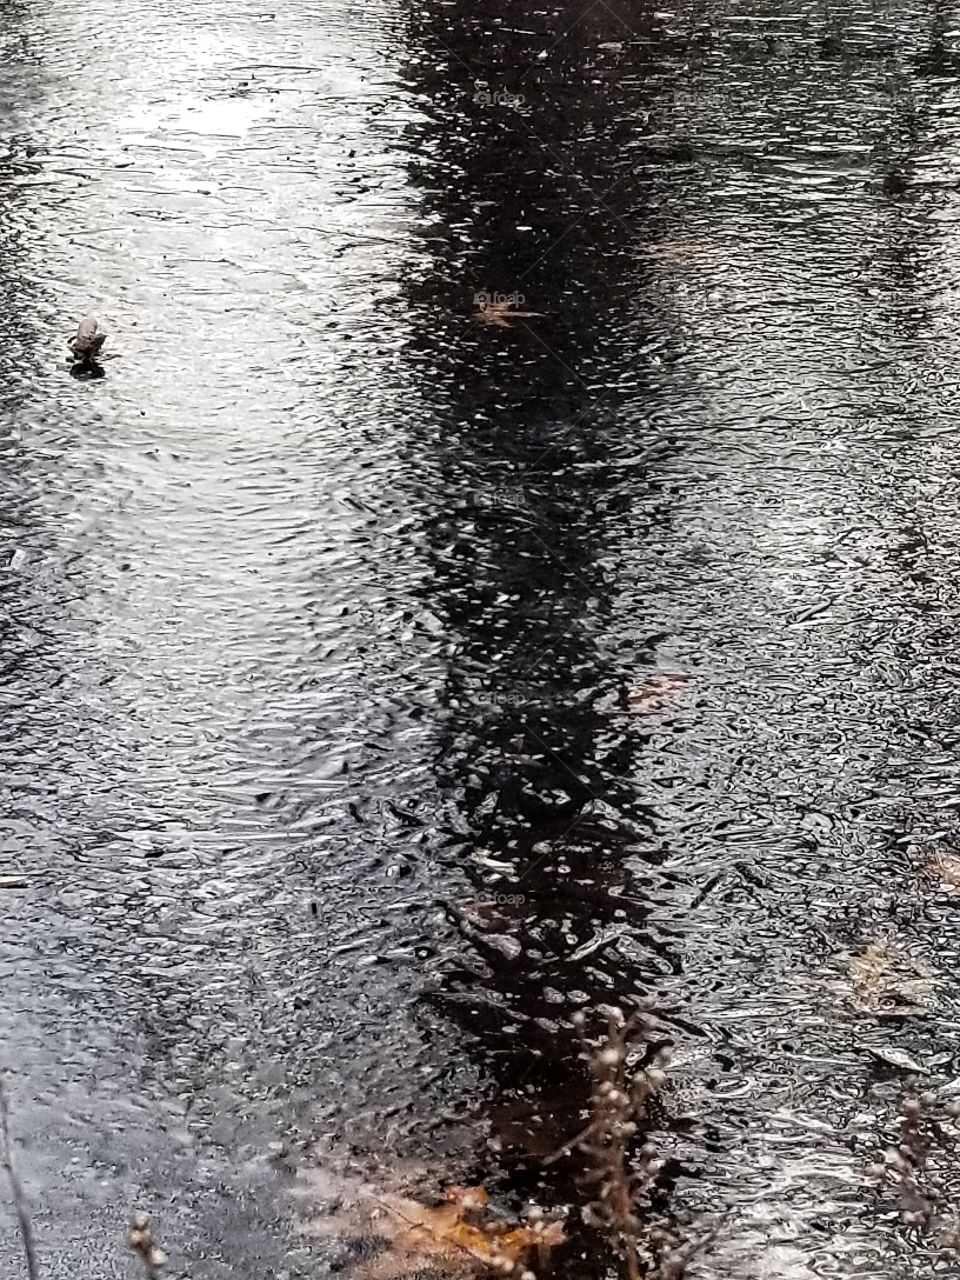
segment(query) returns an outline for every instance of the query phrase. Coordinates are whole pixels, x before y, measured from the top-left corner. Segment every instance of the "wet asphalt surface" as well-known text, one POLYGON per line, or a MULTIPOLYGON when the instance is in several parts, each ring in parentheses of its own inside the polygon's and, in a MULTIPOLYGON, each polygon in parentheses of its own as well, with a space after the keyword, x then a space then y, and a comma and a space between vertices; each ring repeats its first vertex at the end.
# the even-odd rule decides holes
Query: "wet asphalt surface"
MULTIPOLYGON (((25 888, 0 890, 0 1035, 18 1157, 45 1280, 132 1276, 121 1235, 132 1208, 153 1213, 179 1279, 294 1280, 331 1274, 327 1246, 300 1231, 314 1209, 295 1189, 321 1152, 442 1183, 464 1178, 557 1204, 571 1199, 563 1170, 541 1181, 538 1159, 579 1128, 583 1076, 570 1014, 650 1003, 677 1053, 656 1136, 668 1160, 667 1211, 682 1225, 734 1211, 691 1275, 763 1280, 954 1275, 960 1266, 904 1225, 862 1171, 889 1139, 904 1074, 874 1054, 909 1054, 937 1088, 957 1076, 959 906, 930 863, 957 846, 960 296, 960 32, 941 6, 575 6, 375 5, 139 0, 119 6, 0 1, 0 875, 24 876, 25 888), (856 990, 850 961, 874 945, 925 981, 922 1008, 856 990), (64 340, 91 310, 109 332, 101 379, 71 378, 64 340), (476 321, 482 295, 536 314, 498 326, 476 321)), ((26 1274, 5 1187, 0 1249, 3 1280, 26 1274)))

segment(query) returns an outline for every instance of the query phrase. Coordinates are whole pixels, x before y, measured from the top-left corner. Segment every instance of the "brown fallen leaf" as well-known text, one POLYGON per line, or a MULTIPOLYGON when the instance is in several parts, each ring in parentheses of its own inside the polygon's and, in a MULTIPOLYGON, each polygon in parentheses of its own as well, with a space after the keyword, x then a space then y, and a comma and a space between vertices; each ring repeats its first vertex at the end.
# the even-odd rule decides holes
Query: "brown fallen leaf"
POLYGON ((869 944, 861 954, 852 957, 847 971, 852 982, 854 1003, 861 1012, 892 1016, 907 1016, 927 1013, 937 982, 937 976, 934 971, 895 949, 888 942, 878 941, 869 944))
POLYGON ((481 1263, 497 1266, 503 1258, 517 1265, 531 1250, 560 1243, 563 1238, 562 1226, 556 1222, 543 1227, 519 1226, 505 1228, 499 1223, 483 1222, 483 1211, 490 1200, 484 1189, 455 1187, 447 1192, 445 1202, 438 1207, 426 1207, 414 1202, 383 1202, 388 1211, 396 1215, 408 1230, 407 1247, 412 1247, 419 1253, 441 1253, 451 1247, 465 1253, 481 1263))
POLYGON ((532 311, 517 310, 512 301, 486 301, 481 303, 474 319, 484 324, 499 327, 510 327, 510 320, 539 317, 545 314, 532 311))
POLYGON ((693 677, 677 673, 656 673, 641 684, 632 686, 627 692, 627 701, 631 709, 638 712, 650 712, 659 710, 670 697, 685 688, 693 677))
POLYGON ((153 1237, 149 1218, 144 1212, 139 1212, 134 1215, 128 1234, 128 1242, 130 1246, 143 1262, 147 1273, 147 1280, 160 1280, 160 1273, 167 1263, 167 1255, 156 1243, 153 1237))
POLYGON ((483 1187, 449 1187, 441 1204, 430 1207, 408 1197, 376 1189, 368 1185, 351 1197, 351 1208, 339 1210, 322 1228, 322 1234, 372 1237, 381 1246, 375 1255, 360 1261, 351 1273, 353 1280, 397 1280, 420 1268, 451 1276, 485 1275, 494 1272, 523 1275, 526 1263, 534 1254, 540 1262, 565 1239, 562 1222, 537 1221, 510 1225, 492 1217, 488 1211, 489 1197, 483 1187))
POLYGON ((960 856, 941 849, 929 860, 925 867, 926 872, 932 877, 940 881, 947 890, 953 892, 960 892, 960 856))

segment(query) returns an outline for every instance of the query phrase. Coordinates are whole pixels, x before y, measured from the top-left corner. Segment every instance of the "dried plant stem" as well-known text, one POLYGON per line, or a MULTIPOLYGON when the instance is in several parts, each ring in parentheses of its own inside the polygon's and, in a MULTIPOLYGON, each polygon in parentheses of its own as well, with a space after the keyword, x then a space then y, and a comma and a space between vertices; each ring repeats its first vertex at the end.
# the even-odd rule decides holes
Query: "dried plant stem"
POLYGON ((3 1153, 3 1162, 10 1188, 24 1250, 27 1272, 29 1280, 39 1280, 39 1272, 32 1226, 23 1191, 15 1165, 10 1130, 10 1114, 9 1101, 3 1074, 0 1071, 0 1127, 2 1131, 3 1153))
MULTIPOLYGON (((928 1157, 935 1141, 950 1142, 936 1117, 938 1106, 936 1095, 932 1093, 917 1094, 918 1081, 911 1077, 907 1081, 908 1094, 901 1106, 898 1144, 887 1148, 883 1162, 871 1166, 868 1172, 880 1185, 890 1185, 897 1193, 901 1220, 906 1225, 925 1233, 947 1231, 944 1240, 951 1247, 956 1247, 958 1237, 955 1229, 947 1223, 941 1201, 941 1193, 928 1171, 928 1157)), ((960 1114, 960 1102, 951 1102, 943 1109, 945 1115, 955 1120, 960 1114)))
POLYGON ((592 1118, 590 1123, 576 1135, 543 1159, 541 1163, 544 1169, 564 1158, 569 1157, 575 1149, 582 1147, 588 1138, 592 1136, 596 1127, 596 1121, 592 1118))
POLYGON ((580 1032, 591 1076, 591 1119, 588 1127, 547 1159, 547 1164, 579 1149, 589 1162, 585 1180, 597 1186, 597 1193, 584 1209, 585 1220, 604 1231, 621 1262, 624 1280, 682 1280, 692 1259, 714 1240, 726 1215, 707 1230, 681 1244, 674 1234, 650 1218, 651 1194, 665 1165, 648 1134, 650 1103, 665 1084, 670 1047, 656 1037, 650 1017, 640 1012, 628 1020, 616 1009, 611 1012, 606 1035, 598 1045, 585 1039, 583 1016, 574 1015, 574 1024, 580 1032), (631 1058, 642 1057, 643 1065, 631 1066, 631 1058))
POLYGON ((640 1226, 636 1212, 636 1201, 640 1186, 630 1167, 630 1145, 637 1131, 636 1117, 643 1114, 648 1092, 637 1092, 642 1073, 633 1078, 627 1067, 628 1040, 635 1027, 611 1016, 605 1046, 591 1058, 593 1122, 581 1148, 591 1161, 600 1187, 596 1210, 607 1224, 610 1235, 624 1263, 628 1280, 641 1280, 642 1274, 638 1239, 640 1226))
POLYGON ((614 1216, 614 1220, 618 1223, 623 1255, 627 1271, 628 1280, 641 1280, 636 1233, 634 1226, 633 1203, 632 1189, 627 1178, 616 1179, 612 1187, 614 1202, 611 1206, 614 1216))
POLYGON ((680 1248, 676 1249, 662 1264, 660 1270, 660 1280, 682 1280, 690 1263, 696 1255, 702 1252, 712 1243, 731 1216, 731 1210, 727 1209, 701 1234, 693 1238, 680 1248))

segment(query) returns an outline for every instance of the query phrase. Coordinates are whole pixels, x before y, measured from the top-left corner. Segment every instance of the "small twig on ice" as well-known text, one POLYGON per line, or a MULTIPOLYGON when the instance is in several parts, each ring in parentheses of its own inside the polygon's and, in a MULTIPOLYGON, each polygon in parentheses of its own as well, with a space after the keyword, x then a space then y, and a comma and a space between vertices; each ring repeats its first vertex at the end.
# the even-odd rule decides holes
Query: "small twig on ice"
POLYGON ((21 1184, 15 1166, 10 1131, 9 1103, 3 1073, 0 1071, 0 1126, 2 1130, 3 1152, 3 1163, 10 1187, 24 1250, 29 1280, 39 1280, 39 1274, 32 1225, 21 1184))

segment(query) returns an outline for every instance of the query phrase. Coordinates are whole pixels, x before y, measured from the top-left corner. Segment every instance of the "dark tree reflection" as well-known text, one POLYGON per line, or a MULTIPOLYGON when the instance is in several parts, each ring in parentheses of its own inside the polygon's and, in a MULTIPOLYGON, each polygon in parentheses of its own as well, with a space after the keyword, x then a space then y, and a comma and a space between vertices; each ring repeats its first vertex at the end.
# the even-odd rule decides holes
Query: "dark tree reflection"
MULTIPOLYGON (((426 121, 409 138, 424 227, 424 267, 405 287, 419 328, 406 357, 422 374, 423 421, 412 431, 411 466, 428 455, 444 490, 427 530, 435 573, 429 607, 442 618, 451 646, 438 774, 463 839, 457 847, 476 896, 449 907, 473 957, 449 973, 439 1000, 471 1032, 494 1080, 493 1131, 514 1174, 576 1130, 584 1101, 579 1043, 569 1020, 574 1010, 640 1003, 678 962, 668 939, 648 927, 644 870, 657 862, 657 812, 634 783, 634 761, 645 740, 628 702, 630 685, 653 666, 661 639, 656 620, 626 639, 618 631, 613 580, 624 521, 638 537, 670 523, 670 500, 649 479, 649 460, 670 451, 674 438, 658 411, 660 385, 681 347, 672 335, 669 300, 659 295, 642 249, 664 234, 657 193, 665 175, 684 161, 655 136, 659 81, 652 73, 657 34, 635 6, 618 18, 604 6, 531 17, 506 4, 485 7, 426 5, 410 21, 411 75, 429 102, 426 121), (493 328, 476 321, 477 303, 492 295, 541 314, 493 328)), ((631 604, 634 621, 643 614, 642 597, 631 604)))

